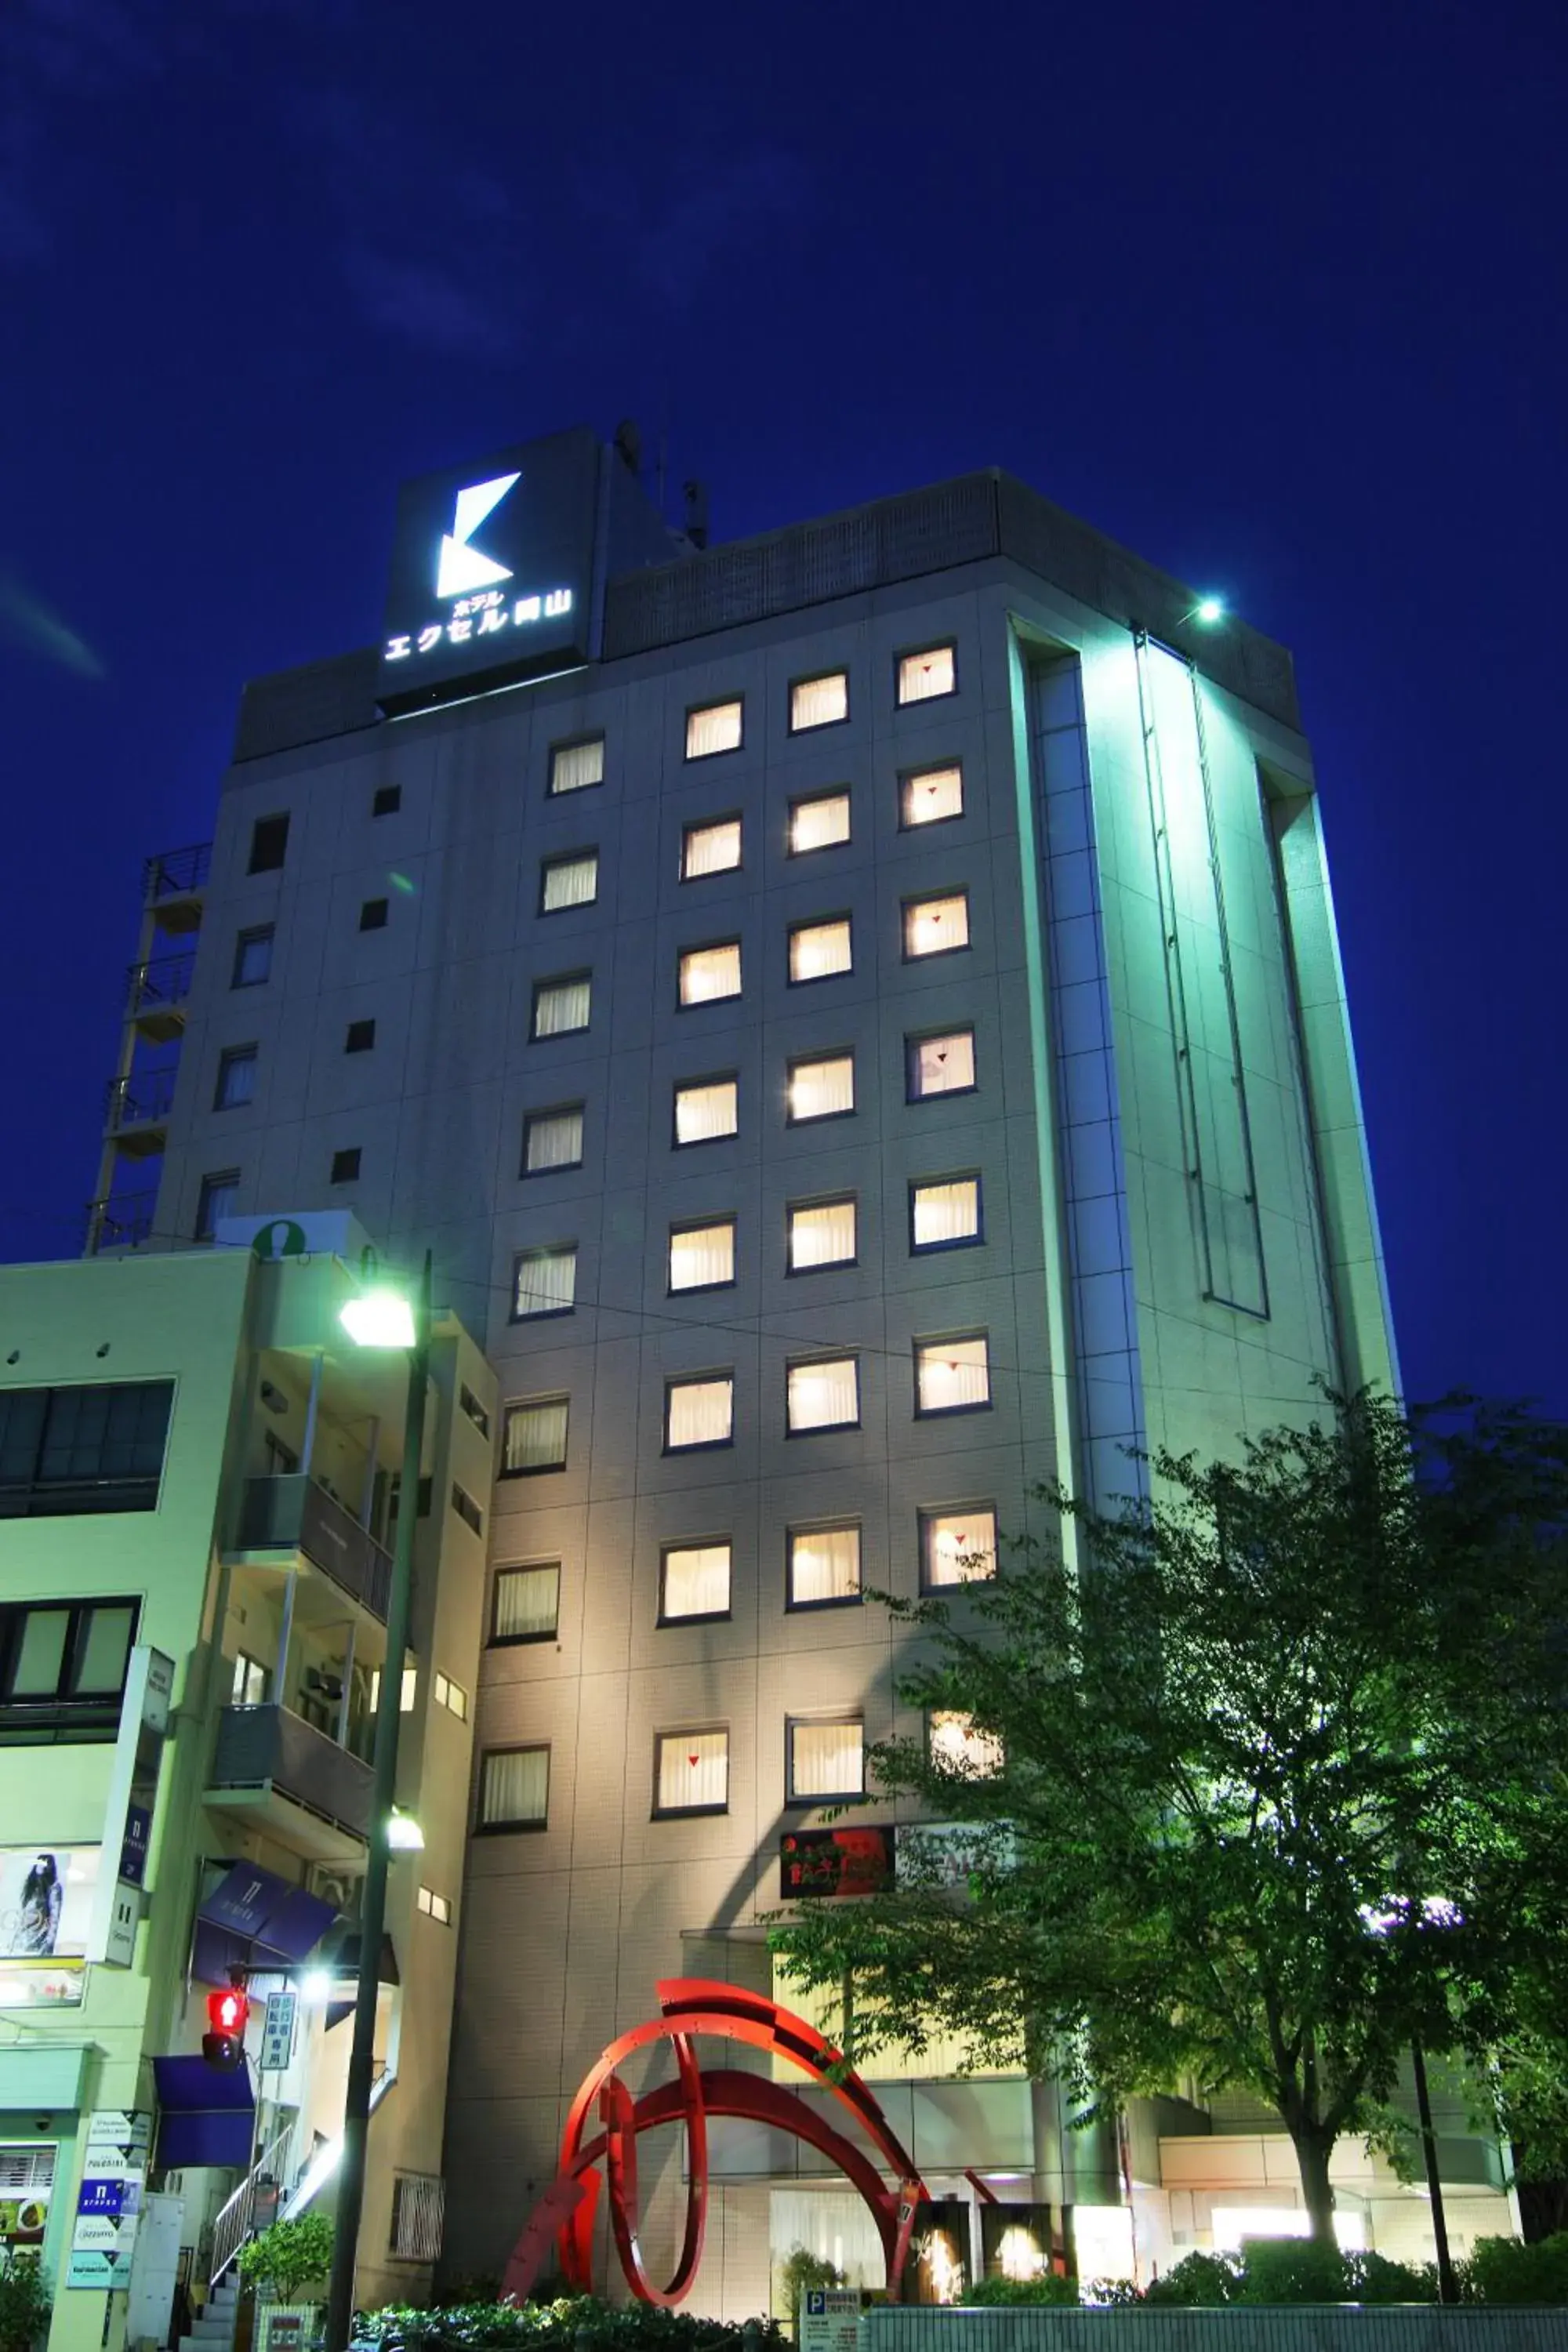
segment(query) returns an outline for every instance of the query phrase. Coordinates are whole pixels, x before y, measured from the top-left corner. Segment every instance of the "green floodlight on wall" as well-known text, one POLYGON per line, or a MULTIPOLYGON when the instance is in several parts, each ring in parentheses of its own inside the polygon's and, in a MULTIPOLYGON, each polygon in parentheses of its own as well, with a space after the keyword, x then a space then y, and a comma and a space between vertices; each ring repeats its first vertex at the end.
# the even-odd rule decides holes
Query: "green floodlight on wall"
POLYGON ((1211 594, 1201 598, 1193 609, 1193 617, 1207 627, 1215 625, 1225 617, 1226 608, 1222 599, 1211 594))
POLYGON ((347 1301, 341 1309, 340 1319, 347 1334, 358 1345, 369 1348, 413 1349, 416 1336, 414 1311, 410 1301, 398 1291, 378 1286, 347 1301))

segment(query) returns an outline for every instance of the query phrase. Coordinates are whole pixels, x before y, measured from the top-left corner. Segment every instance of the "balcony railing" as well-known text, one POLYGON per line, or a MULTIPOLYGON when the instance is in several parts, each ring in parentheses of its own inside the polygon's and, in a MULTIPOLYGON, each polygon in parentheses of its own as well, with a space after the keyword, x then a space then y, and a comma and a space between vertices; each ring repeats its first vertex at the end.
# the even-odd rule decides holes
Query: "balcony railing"
POLYGON ((193 950, 137 963, 129 967, 127 1013, 132 1018, 169 1013, 184 1002, 190 992, 195 959, 193 950))
POLYGON ((87 1254, 90 1255, 109 1249, 138 1246, 151 1237, 158 1196, 154 1190, 100 1199, 89 1204, 87 1213, 87 1254))
POLYGON ((273 1789, 354 1836, 368 1837, 374 1778, 372 1768, 283 1706, 268 1705, 229 1706, 220 1710, 210 1787, 216 1789, 273 1789))
POLYGON ((120 1077, 110 1081, 107 1090, 106 1129, 116 1134, 128 1128, 155 1124, 167 1118, 173 1101, 176 1073, 170 1069, 120 1077))
POLYGON ((384 1622, 389 1595, 392 1562, 389 1554, 313 1477, 302 1474, 286 1476, 262 1476, 248 1478, 243 1490, 237 1544, 241 1550, 285 1549, 300 1551, 384 1622))
POLYGON ((150 856, 143 867, 144 899, 151 906, 167 899, 192 897, 205 887, 210 869, 213 844, 209 841, 150 856))

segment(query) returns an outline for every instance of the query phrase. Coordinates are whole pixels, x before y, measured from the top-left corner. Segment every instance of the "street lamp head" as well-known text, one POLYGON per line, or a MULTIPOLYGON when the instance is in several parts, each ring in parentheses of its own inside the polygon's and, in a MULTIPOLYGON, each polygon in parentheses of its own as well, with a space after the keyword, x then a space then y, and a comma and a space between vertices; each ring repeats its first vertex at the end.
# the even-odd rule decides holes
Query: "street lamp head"
POLYGON ((390 1852, 419 1852, 424 1850, 425 1841, 421 1826, 414 1816, 395 1807, 387 1823, 387 1842, 390 1852))
POLYGON ((1204 625, 1214 625, 1224 618, 1226 609, 1222 599, 1213 594, 1201 598, 1194 607, 1194 617, 1204 625))
POLYGON ((349 1337, 358 1345, 368 1348, 410 1349, 415 1345, 416 1334, 413 1307, 402 1294, 384 1287, 365 1292, 343 1304, 339 1318, 349 1337))

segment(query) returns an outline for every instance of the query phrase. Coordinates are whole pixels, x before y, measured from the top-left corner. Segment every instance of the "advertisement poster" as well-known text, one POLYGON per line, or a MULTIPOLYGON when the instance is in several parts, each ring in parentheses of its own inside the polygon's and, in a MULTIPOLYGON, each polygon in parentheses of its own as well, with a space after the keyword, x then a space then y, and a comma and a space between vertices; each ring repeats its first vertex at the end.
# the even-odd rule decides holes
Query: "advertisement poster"
POLYGON ((24 1846, 0 1847, 0 1959, 42 1960, 85 1954, 99 1874, 100 1847, 24 1846))

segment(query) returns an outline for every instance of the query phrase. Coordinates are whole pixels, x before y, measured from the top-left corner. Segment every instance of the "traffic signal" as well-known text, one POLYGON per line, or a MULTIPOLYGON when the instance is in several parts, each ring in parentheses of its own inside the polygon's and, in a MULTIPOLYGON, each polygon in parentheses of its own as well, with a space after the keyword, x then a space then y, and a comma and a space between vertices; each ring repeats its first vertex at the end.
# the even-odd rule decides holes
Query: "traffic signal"
POLYGON ((244 2037, 249 2005, 246 1992, 237 1986, 208 1994, 206 2005, 210 2031, 203 2036, 202 2053, 206 2063, 226 2071, 238 2070, 244 2060, 244 2037))

